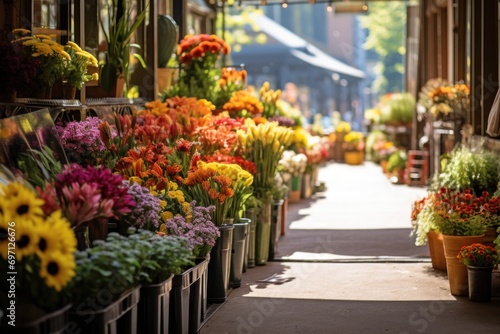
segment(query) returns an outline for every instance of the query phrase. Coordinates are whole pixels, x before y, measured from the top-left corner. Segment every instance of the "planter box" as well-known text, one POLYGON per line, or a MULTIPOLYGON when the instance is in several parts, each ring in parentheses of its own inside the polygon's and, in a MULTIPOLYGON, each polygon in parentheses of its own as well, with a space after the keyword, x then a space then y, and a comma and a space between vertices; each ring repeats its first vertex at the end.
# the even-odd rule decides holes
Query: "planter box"
POLYGON ((205 278, 210 258, 208 257, 203 259, 199 259, 194 267, 190 268, 182 273, 173 277, 172 286, 172 291, 170 295, 170 325, 169 323, 170 333, 196 333, 200 330, 202 321, 206 312, 206 297, 203 296, 207 291, 205 278))
POLYGON ((152 285, 142 286, 140 290, 140 298, 138 312, 138 333, 165 334, 169 333, 169 314, 170 292, 172 288, 173 275, 166 280, 160 284, 152 285))
POLYGON ((67 332, 77 332, 93 334, 133 334, 137 333, 137 307, 140 297, 140 286, 124 293, 119 299, 113 302, 105 308, 97 310, 91 309, 87 309, 79 311, 78 304, 69 314, 69 323, 67 327, 67 332))
POLYGON ((6 312, 0 320, 0 333, 39 334, 62 334, 66 327, 69 309, 70 309, 71 305, 67 305, 60 309, 50 313, 45 312, 33 305, 18 305, 17 307, 15 327, 8 325, 9 318, 7 318, 8 312, 6 312))

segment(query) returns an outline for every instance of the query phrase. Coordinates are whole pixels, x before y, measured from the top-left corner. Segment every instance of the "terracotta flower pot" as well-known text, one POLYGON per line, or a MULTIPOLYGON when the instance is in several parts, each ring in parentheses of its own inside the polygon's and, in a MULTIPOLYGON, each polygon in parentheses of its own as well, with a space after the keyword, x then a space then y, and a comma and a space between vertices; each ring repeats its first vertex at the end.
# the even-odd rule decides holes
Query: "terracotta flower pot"
POLYGON ((474 243, 481 243, 483 239, 483 235, 477 236, 455 236, 443 235, 444 250, 446 259, 446 263, 451 294, 458 296, 468 296, 468 275, 466 266, 458 260, 457 256, 459 253, 462 246, 470 245, 474 243))
POLYGON ((430 231, 427 235, 428 239, 428 244, 431 258, 432 266, 435 269, 445 271, 447 270, 446 265, 446 260, 444 251, 443 240, 443 235, 434 231, 430 231))

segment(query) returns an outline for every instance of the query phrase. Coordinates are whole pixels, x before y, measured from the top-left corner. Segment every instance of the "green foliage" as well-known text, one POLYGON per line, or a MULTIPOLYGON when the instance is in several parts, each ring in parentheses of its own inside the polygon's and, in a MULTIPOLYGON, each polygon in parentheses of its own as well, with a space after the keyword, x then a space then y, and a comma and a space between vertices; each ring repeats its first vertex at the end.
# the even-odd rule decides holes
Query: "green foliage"
POLYGON ((487 226, 486 218, 480 215, 473 215, 466 219, 461 219, 459 213, 455 212, 451 212, 448 217, 443 217, 439 215, 435 215, 435 222, 439 232, 445 235, 458 236, 473 236, 482 235, 486 232, 487 226))
POLYGON ((369 50, 374 50, 380 57, 378 67, 381 74, 374 84, 375 91, 382 94, 391 91, 402 91, 403 85, 403 55, 405 54, 404 45, 406 17, 406 4, 403 2, 391 2, 370 2, 368 15, 360 17, 361 25, 369 31, 364 47, 369 50))
POLYGON ((393 94, 384 106, 380 117, 380 123, 386 124, 395 123, 408 123, 412 122, 415 109, 415 98, 411 94, 404 92, 406 93, 399 93, 393 94))
POLYGON ((43 146, 39 152, 39 150, 31 149, 26 153, 21 153, 18 162, 19 169, 21 170, 30 184, 34 186, 44 187, 47 181, 55 180, 57 174, 61 173, 62 169, 62 164, 56 159, 52 150, 48 146, 43 146))
POLYGON ((439 183, 443 186, 452 189, 472 189, 477 195, 481 195, 482 191, 487 191, 492 195, 497 189, 499 178, 500 168, 498 158, 494 153, 482 149, 472 150, 464 147, 454 149, 450 154, 442 172, 438 175, 439 183))
POLYGON ((407 153, 406 150, 399 150, 390 155, 387 164, 387 171, 392 172, 396 170, 401 170, 405 168, 406 168, 407 157, 407 153))
MULTIPOLYGON (((135 17, 135 19, 131 25, 132 14, 134 10, 127 0, 122 0, 120 4, 118 0, 108 0, 108 4, 107 27, 101 15, 99 17, 100 24, 104 33, 107 45, 106 61, 101 71, 100 80, 101 84, 106 91, 111 91, 115 84, 118 77, 123 76, 126 82, 127 89, 129 88, 130 72, 129 73, 130 47, 141 48, 136 44, 131 44, 130 40, 132 36, 143 22, 147 13, 148 5, 140 12, 135 17), (120 12, 119 8, 123 9, 123 13, 119 14, 120 12)), ((142 66, 145 67, 144 61, 139 54, 133 53, 134 57, 141 62, 142 66)))
POLYGON ((159 283, 174 273, 178 273, 183 266, 192 265, 191 256, 191 251, 185 239, 176 237, 164 237, 156 235, 149 231, 141 230, 127 237, 114 233, 110 233, 106 241, 100 240, 94 241, 94 247, 75 253, 75 257, 77 265, 76 275, 65 292, 75 306, 85 302, 89 296, 97 296, 104 291, 112 296, 111 300, 116 300, 123 292, 140 284, 152 284, 159 283))

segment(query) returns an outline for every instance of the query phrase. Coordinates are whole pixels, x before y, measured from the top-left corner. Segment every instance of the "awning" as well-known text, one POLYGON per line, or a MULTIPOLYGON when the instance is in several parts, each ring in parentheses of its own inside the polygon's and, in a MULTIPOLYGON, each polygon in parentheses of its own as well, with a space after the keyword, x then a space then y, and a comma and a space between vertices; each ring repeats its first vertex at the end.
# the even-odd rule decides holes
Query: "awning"
POLYGON ((273 20, 264 15, 256 14, 249 14, 258 26, 259 26, 260 30, 280 43, 286 46, 290 49, 290 53, 295 57, 313 66, 334 72, 335 73, 342 74, 361 79, 365 78, 365 73, 358 69, 344 63, 331 56, 326 53, 279 24, 273 20))

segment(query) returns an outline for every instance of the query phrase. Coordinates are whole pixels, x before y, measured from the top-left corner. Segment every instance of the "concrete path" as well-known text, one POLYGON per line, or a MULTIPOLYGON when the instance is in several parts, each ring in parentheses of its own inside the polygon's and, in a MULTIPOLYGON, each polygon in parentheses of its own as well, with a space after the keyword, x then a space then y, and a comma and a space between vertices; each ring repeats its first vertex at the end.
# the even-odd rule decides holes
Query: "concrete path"
MULTIPOLYGON (((276 260, 266 265, 248 269, 243 278, 241 288, 232 290, 227 301, 219 307, 202 329, 201 334, 242 333, 274 334, 287 333, 338 333, 367 334, 390 333, 404 334, 413 333, 500 333, 500 298, 494 297, 491 303, 472 303, 465 297, 455 297, 450 294, 446 275, 433 269, 429 263, 427 247, 416 247, 409 235, 411 228, 409 217, 412 201, 425 193, 425 189, 391 184, 376 165, 367 163, 356 167, 332 163, 320 170, 320 179, 327 182, 328 191, 309 200, 290 205, 286 235, 281 238, 276 260)), ((495 296, 500 296, 500 278, 496 279, 495 296)))

